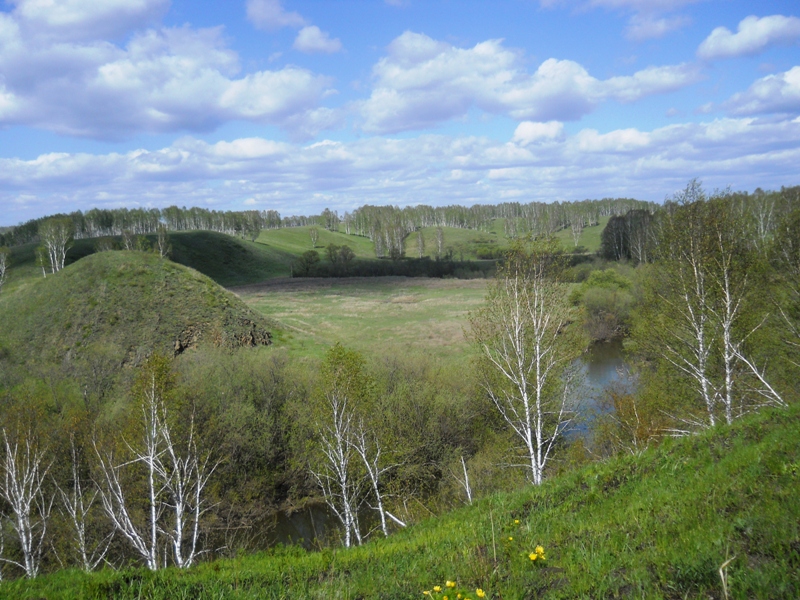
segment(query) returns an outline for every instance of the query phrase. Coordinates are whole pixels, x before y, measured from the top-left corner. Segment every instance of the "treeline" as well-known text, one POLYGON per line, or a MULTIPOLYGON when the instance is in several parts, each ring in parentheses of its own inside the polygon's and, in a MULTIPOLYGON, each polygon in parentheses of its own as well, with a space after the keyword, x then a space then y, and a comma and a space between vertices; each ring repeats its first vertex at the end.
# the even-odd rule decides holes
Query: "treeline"
POLYGON ((284 226, 278 211, 218 211, 199 208, 180 208, 173 206, 163 209, 93 209, 86 212, 77 211, 67 214, 59 214, 32 220, 15 227, 0 235, 0 245, 14 246, 36 241, 40 241, 40 229, 43 224, 52 219, 67 220, 71 221, 75 239, 118 236, 128 233, 136 235, 156 234, 159 228, 165 226, 172 231, 209 230, 254 239, 262 229, 271 229, 284 226))
MULTIPOLYGON (((663 230, 667 221, 673 216, 680 206, 706 200, 707 195, 695 179, 686 190, 665 201, 657 210, 634 208, 626 212, 613 215, 601 235, 600 256, 608 260, 630 260, 637 264, 655 261, 659 254, 659 245, 663 240, 663 230)), ((745 192, 717 191, 712 196, 725 198, 726 210, 732 211, 741 224, 742 234, 753 247, 765 250, 780 224, 791 211, 800 205, 800 185, 767 192, 757 188, 752 194, 745 192)))
POLYGON ((546 235, 570 226, 579 230, 586 226, 596 224, 601 217, 624 214, 633 209, 653 211, 655 204, 622 198, 559 203, 507 203, 488 205, 434 207, 423 205, 401 208, 391 206, 381 207, 367 205, 342 215, 327 208, 319 215, 283 217, 275 210, 225 211, 172 206, 162 209, 94 209, 34 219, 0 233, 0 246, 14 246, 40 240, 39 227, 51 218, 70 219, 73 223, 75 239, 115 236, 128 232, 134 235, 154 234, 162 224, 172 231, 210 230, 255 240, 262 229, 303 226, 317 226, 330 230, 368 237, 374 242, 377 257, 386 257, 403 253, 403 243, 409 233, 427 227, 450 227, 470 229, 488 228, 494 219, 503 218, 507 236, 514 237, 529 234, 546 235))

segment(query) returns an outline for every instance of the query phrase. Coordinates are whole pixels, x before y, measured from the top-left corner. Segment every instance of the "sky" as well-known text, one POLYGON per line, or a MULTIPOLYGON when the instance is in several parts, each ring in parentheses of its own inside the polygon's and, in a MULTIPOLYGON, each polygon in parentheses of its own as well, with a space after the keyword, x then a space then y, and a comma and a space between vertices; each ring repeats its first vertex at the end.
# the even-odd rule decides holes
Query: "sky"
POLYGON ((364 205, 434 205, 577 200, 620 196, 660 202, 698 177, 707 189, 772 190, 800 183, 800 4, 795 0, 226 0, 0 0, 0 227, 49 214, 94 208, 196 206, 219 210, 278 210, 282 215, 317 214, 327 207, 342 213, 364 205))

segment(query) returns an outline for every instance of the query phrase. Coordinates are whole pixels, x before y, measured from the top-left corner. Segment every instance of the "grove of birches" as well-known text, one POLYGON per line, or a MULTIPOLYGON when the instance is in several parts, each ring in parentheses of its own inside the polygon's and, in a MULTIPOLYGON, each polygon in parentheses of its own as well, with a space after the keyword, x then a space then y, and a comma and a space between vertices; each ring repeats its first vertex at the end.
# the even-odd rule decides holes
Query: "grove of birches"
MULTIPOLYGON (((3 284, 14 269, 13 248, 34 243, 42 278, 60 278, 69 267, 73 240, 94 238, 96 251, 154 252, 168 262, 170 234, 205 229, 255 241, 265 229, 309 227, 369 238, 375 249, 375 265, 464 262, 445 237, 452 228, 486 231, 501 222, 503 242, 484 249, 481 259, 488 282, 485 301, 463 321, 473 356, 467 363, 440 365, 425 356, 393 352, 393 340, 386 339, 382 352, 367 356, 336 343, 321 360, 291 361, 277 343, 268 349, 204 347, 172 357, 156 351, 124 362, 109 348, 90 346, 54 362, 32 360, 0 336, 0 574, 4 578, 31 577, 62 568, 181 567, 266 546, 273 513, 324 504, 335 526, 317 544, 355 545, 495 492, 535 485, 585 463, 624 453, 637 454, 674 436, 686 436, 729 423, 765 407, 785 407, 798 400, 800 375, 800 187, 764 192, 707 191, 695 180, 660 204, 619 198, 576 202, 433 207, 366 206, 342 215, 327 209, 319 216, 282 218, 276 211, 221 212, 195 208, 91 210, 36 219, 0 233, 0 304, 4 298, 3 284), (580 404, 577 362, 590 344, 622 338, 629 372, 589 409, 580 404), (405 246, 423 228, 438 228, 433 257, 412 256, 406 256, 405 246), (607 218, 599 252, 591 254, 578 244, 583 230, 607 218), (554 235, 567 229, 571 235, 556 242, 554 235)), ((293 275, 312 274, 309 265, 327 263, 325 256, 300 256, 293 275)))

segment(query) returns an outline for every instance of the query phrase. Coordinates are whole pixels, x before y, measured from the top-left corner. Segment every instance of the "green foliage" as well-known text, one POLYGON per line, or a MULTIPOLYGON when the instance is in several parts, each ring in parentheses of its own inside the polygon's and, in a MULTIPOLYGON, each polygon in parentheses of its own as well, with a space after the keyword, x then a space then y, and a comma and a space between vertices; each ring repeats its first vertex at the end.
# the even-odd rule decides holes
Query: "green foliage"
POLYGON ((722 596, 719 567, 733 557, 727 568, 728 592, 731 598, 785 598, 799 595, 800 483, 795 467, 800 448, 800 416, 795 406, 790 412, 770 411, 735 424, 661 446, 635 457, 624 457, 588 467, 550 481, 536 489, 498 495, 366 545, 346 551, 306 552, 297 548, 277 548, 265 553, 204 564, 184 573, 170 568, 154 574, 142 570, 104 571, 90 576, 67 570, 35 580, 0 583, 0 593, 22 600, 43 597, 53 600, 114 598, 313 598, 331 596, 402 598, 422 597, 422 592, 449 580, 465 591, 482 588, 489 598, 558 598, 623 596, 700 598, 722 596), (529 559, 537 544, 543 546, 547 557, 542 567, 529 559))
POLYGON ((583 307, 584 325, 590 337, 596 341, 602 341, 625 334, 629 325, 630 314, 635 302, 632 280, 620 273, 618 269, 608 268, 609 269, 591 271, 587 278, 569 294, 572 303, 583 307))

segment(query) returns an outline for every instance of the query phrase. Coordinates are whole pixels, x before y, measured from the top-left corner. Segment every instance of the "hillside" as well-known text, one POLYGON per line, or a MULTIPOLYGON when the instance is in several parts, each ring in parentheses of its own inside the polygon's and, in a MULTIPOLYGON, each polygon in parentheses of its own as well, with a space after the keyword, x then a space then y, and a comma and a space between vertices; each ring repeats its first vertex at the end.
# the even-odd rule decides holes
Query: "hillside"
POLYGON ((800 595, 800 406, 786 410, 771 411, 688 438, 665 441, 660 448, 588 466, 548 481, 541 487, 492 497, 355 549, 307 552, 295 547, 203 564, 189 571, 106 570, 93 575, 66 570, 32 582, 21 580, 0 585, 0 594, 20 599, 123 598, 371 598, 400 599, 445 596, 447 579, 457 583, 454 591, 474 600, 480 587, 488 598, 725 598, 719 570, 724 563, 728 598, 791 598, 800 595), (529 557, 537 545, 543 546, 546 560, 532 561, 529 557), (432 588, 438 584, 445 589, 438 595, 432 588))
POLYGON ((103 348, 120 357, 123 363, 132 362, 154 350, 176 355, 188 348, 205 344, 226 347, 260 345, 270 343, 267 321, 244 305, 239 299, 202 274, 149 253, 116 251, 92 254, 70 265, 56 275, 32 279, 12 292, 0 295, 0 320, 3 324, 0 342, 16 362, 25 363, 30 361, 61 362, 79 356, 85 347, 103 348))

